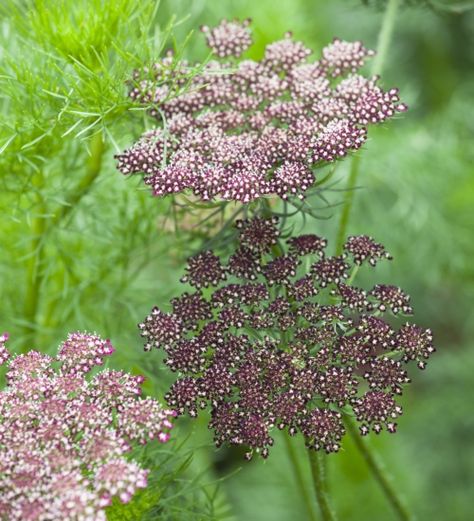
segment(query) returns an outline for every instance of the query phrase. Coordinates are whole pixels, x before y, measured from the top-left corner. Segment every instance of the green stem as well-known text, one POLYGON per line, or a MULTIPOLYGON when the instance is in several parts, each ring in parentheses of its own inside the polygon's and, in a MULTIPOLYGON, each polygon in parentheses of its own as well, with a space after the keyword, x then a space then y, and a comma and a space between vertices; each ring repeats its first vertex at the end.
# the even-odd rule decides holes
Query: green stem
POLYGON ((378 75, 382 72, 386 57, 391 41, 398 9, 400 4, 400 0, 388 0, 387 7, 385 11, 377 42, 377 53, 373 62, 371 71, 372 75, 378 75))
POLYGON ((347 183, 347 190, 345 196, 345 200, 340 219, 336 241, 336 255, 342 254, 343 246, 345 242, 348 224, 353 202, 355 188, 360 166, 360 155, 358 154, 352 158, 349 176, 347 183))
MULTIPOLYGON (((400 0, 389 0, 385 11, 377 42, 377 53, 373 62, 371 71, 372 75, 379 75, 382 71, 393 34, 397 12, 400 4, 400 0)), ((354 193, 360 169, 360 151, 352 159, 349 177, 347 184, 347 191, 338 229, 336 247, 336 254, 340 254, 344 243, 352 207, 353 203, 354 193)))
POLYGON ((317 451, 308 448, 308 456, 314 485, 314 489, 321 512, 323 521, 335 521, 336 517, 331 507, 329 499, 329 495, 327 487, 326 475, 324 466, 321 454, 317 451))
MULTIPOLYGON (((354 441, 357 448, 363 457, 374 477, 378 482, 388 500, 391 504, 396 512, 400 520, 404 521, 412 519, 411 514, 407 511, 384 472, 383 469, 359 434, 358 430, 351 420, 347 420, 347 424, 348 430, 354 441)), ((377 54, 371 71, 373 75, 381 74, 393 33, 395 22, 400 0, 389 0, 387 6, 382 23, 378 38, 377 47, 377 54)), ((345 241, 349 219, 353 203, 355 189, 360 169, 360 155, 355 155, 352 160, 350 172, 347 187, 347 192, 341 216, 337 235, 336 252, 339 255, 342 251, 343 245, 345 241)), ((356 269, 352 275, 350 280, 352 281, 356 273, 356 269)))
POLYGON ((90 145, 90 155, 87 163, 85 176, 80 180, 74 191, 68 199, 66 204, 57 212, 51 223, 51 227, 57 226, 59 224, 65 219, 81 200, 90 190, 95 180, 100 173, 102 166, 103 155, 105 148, 105 144, 101 133, 97 133, 91 140, 90 145))
MULTIPOLYGON (((48 228, 44 231, 49 233, 56 228, 59 228, 65 220, 77 206, 92 187, 94 182, 101 172, 105 148, 105 144, 102 135, 98 133, 90 140, 90 153, 89 158, 86 164, 86 172, 83 178, 80 179, 74 190, 67 199, 67 203, 58 210, 48 224, 48 228)), ((55 325, 54 315, 55 309, 62 299, 56 298, 49 301, 44 314, 44 322, 43 327, 48 328, 55 325)), ((40 245, 39 253, 43 256, 43 249, 40 245)))
MULTIPOLYGON (((294 447, 291 439, 285 433, 284 437, 288 456, 291 462, 296 481, 304 501, 308 516, 308 520, 315 521, 317 518, 314 510, 313 503, 306 487, 305 479, 294 447)), ((321 496, 321 479, 316 483, 313 467, 311 465, 311 469, 315 486, 316 495, 318 499, 323 516, 324 521, 333 519, 333 517, 326 517, 324 506, 321 505, 320 494, 321 496)), ((267 200, 263 200, 261 211, 261 215, 266 218, 271 218, 272 212, 269 202, 267 200)), ((271 251, 273 257, 276 258, 280 257, 283 253, 282 246, 278 243, 272 246, 271 251)), ((281 331, 281 338, 284 342, 284 333, 281 331)), ((326 497, 327 493, 322 494, 326 497)), ((311 450, 308 452, 316 452, 311 450)))
POLYGON ((359 265, 357 263, 353 268, 353 269, 347 281, 347 285, 351 285, 353 282, 357 274, 359 269, 359 265))
POLYGON ((44 252, 42 240, 45 229, 45 210, 44 201, 41 195, 41 190, 43 183, 43 176, 39 174, 33 178, 33 184, 38 191, 36 195, 37 204, 35 210, 36 214, 31 221, 31 234, 30 257, 28 260, 26 279, 26 288, 24 309, 25 329, 24 341, 21 346, 20 351, 24 353, 35 347, 36 325, 41 290, 43 279, 44 257, 44 252))
POLYGON ((307 486, 296 451, 293 445, 293 440, 285 433, 284 437, 288 456, 292 466, 293 471, 299 491, 300 491, 307 511, 308 520, 315 521, 317 520, 317 518, 309 491, 307 490, 307 486))
POLYGON ((361 436, 357 428, 352 419, 346 418, 346 422, 347 429, 357 448, 363 457, 374 477, 379 484, 398 517, 402 521, 411 521, 415 518, 408 510, 401 499, 398 495, 383 467, 361 436))

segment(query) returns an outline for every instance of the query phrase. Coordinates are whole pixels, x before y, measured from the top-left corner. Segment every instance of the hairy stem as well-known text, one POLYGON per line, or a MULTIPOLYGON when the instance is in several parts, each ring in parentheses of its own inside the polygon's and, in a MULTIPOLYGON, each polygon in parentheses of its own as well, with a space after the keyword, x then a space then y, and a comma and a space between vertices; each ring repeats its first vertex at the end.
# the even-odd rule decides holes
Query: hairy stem
POLYGON ((309 521, 316 521, 317 517, 313 505, 313 501, 307 488, 307 486, 296 451, 289 436, 285 434, 284 437, 288 456, 291 463, 295 479, 304 502, 306 508, 309 521))
POLYGON ((335 521, 336 517, 330 504, 326 478, 326 474, 323 461, 321 454, 317 451, 310 449, 307 450, 312 475, 315 494, 317 498, 323 521, 335 521))
POLYGON ((411 521, 415 518, 408 510, 397 493, 383 467, 380 462, 369 448, 365 440, 362 439, 357 427, 351 418, 346 418, 345 422, 349 433, 372 473, 372 474, 379 484, 398 517, 402 521, 411 521))

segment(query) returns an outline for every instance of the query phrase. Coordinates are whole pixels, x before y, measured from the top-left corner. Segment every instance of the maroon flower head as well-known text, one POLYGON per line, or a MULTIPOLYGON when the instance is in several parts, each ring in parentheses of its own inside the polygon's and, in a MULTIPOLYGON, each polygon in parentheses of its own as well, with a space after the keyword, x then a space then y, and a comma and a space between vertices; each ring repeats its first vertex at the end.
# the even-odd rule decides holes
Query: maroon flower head
POLYGON ((290 286, 288 291, 289 297, 294 299, 298 301, 302 301, 306 300, 311 297, 316 296, 319 291, 315 286, 313 278, 309 275, 307 275, 295 281, 293 285, 290 286))
POLYGON ((378 435, 385 427, 387 431, 392 433, 396 432, 397 424, 394 420, 403 413, 401 406, 397 405, 392 394, 379 391, 369 391, 362 397, 353 400, 353 409, 357 420, 361 422, 360 430, 362 435, 366 435, 372 430, 378 435))
POLYGON ((197 292, 193 294, 185 293, 179 297, 175 298, 171 301, 173 309, 173 316, 181 317, 181 321, 186 328, 195 328, 197 324, 200 320, 208 319, 212 318, 211 307, 209 303, 203 298, 201 293, 197 292))
POLYGON ((276 226, 278 223, 278 218, 266 219, 256 217, 250 220, 240 220, 236 221, 236 226, 240 231, 239 239, 241 244, 249 249, 258 253, 265 253, 270 251, 272 246, 276 244, 279 236, 279 232, 276 226))
POLYGON ((187 273, 181 280, 183 282, 187 282, 191 285, 197 288, 212 286, 217 286, 220 282, 226 278, 224 269, 221 265, 219 258, 209 251, 205 251, 189 259, 187 269, 186 267, 187 273))
POLYGON ((156 307, 154 307, 149 315, 145 319, 143 323, 139 324, 139 328, 143 338, 147 339, 146 350, 149 350, 153 347, 166 347, 179 339, 184 328, 183 322, 179 318, 172 314, 164 313, 156 307))
POLYGON ((385 248, 380 244, 376 242, 369 236, 361 235, 363 236, 353 236, 349 237, 344 245, 344 251, 352 256, 355 263, 359 265, 366 261, 368 261, 372 266, 376 266, 377 260, 385 258, 390 260, 392 258, 390 254, 386 252, 385 248))
POLYGON ((402 312, 410 316, 413 312, 410 303, 410 298, 399 288, 395 286, 378 284, 370 291, 369 295, 375 299, 377 307, 381 311, 385 311, 388 307, 395 314, 402 312))
POLYGON ((421 368, 433 350, 431 333, 409 323, 397 330, 384 319, 384 313, 407 312, 408 297, 396 286, 378 285, 369 293, 349 282, 362 261, 387 258, 384 248, 373 241, 348 239, 352 255, 332 257, 325 256, 326 240, 316 235, 294 237, 278 244, 279 232, 276 220, 257 217, 235 223, 239 236, 235 251, 222 258, 209 251, 191 259, 202 259, 204 254, 211 262, 202 264, 202 270, 217 266, 216 274, 229 274, 230 282, 221 276, 206 276, 212 287, 197 293, 185 293, 171 301, 172 314, 155 309, 140 327, 146 339, 146 349, 153 345, 166 350, 166 364, 178 375, 166 396, 169 405, 180 414, 198 415, 200 409, 209 408, 215 444, 245 445, 248 459, 255 453, 266 458, 273 443, 272 428, 287 429, 291 435, 301 432, 310 448, 330 453, 339 450, 344 433, 343 415, 353 412, 363 433, 397 430, 395 420, 402 412, 396 400, 409 380, 404 365, 414 359, 421 368))
POLYGON ((295 276, 298 263, 298 259, 290 254, 285 256, 282 256, 275 259, 266 264, 264 268, 264 275, 270 286, 276 283, 284 283, 289 281, 289 279, 295 276))
POLYGON ((385 357, 382 358, 375 358, 370 361, 369 366, 364 375, 364 379, 368 382, 371 389, 382 390, 389 389, 396 394, 402 394, 402 385, 410 382, 406 372, 403 368, 401 362, 385 357))
POLYGON ((241 246, 229 259, 227 269, 229 273, 243 279, 255 280, 257 278, 257 274, 262 270, 259 261, 258 256, 255 252, 244 246, 241 246))
POLYGON ((331 257, 323 258, 311 266, 311 273, 314 275, 315 279, 319 281, 320 286, 324 288, 330 283, 334 283, 338 284, 348 277, 348 273, 347 273, 349 266, 339 255, 335 257, 331 257))
POLYGON ((337 296, 342 299, 342 304, 354 310, 362 311, 366 309, 369 303, 367 297, 367 293, 363 290, 354 286, 350 286, 342 282, 337 285, 337 289, 331 291, 331 295, 337 296))
POLYGON ((426 366, 426 360, 435 352, 435 348, 433 344, 433 337, 430 329, 423 329, 413 324, 406 323, 396 334, 394 340, 393 349, 401 350, 403 354, 403 361, 408 362, 411 360, 416 360, 419 368, 423 370, 426 366))
POLYGON ((307 446, 317 450, 322 449, 329 453, 338 451, 340 447, 340 443, 345 433, 344 427, 342 423, 342 415, 338 412, 327 409, 320 409, 316 408, 301 422, 301 432, 305 435, 307 442, 307 446))
POLYGON ((327 245, 327 240, 316 235, 312 234, 304 235, 296 237, 292 237, 287 240, 287 242, 290 246, 290 250, 298 255, 314 254, 317 253, 320 257, 324 257, 324 251, 327 245))

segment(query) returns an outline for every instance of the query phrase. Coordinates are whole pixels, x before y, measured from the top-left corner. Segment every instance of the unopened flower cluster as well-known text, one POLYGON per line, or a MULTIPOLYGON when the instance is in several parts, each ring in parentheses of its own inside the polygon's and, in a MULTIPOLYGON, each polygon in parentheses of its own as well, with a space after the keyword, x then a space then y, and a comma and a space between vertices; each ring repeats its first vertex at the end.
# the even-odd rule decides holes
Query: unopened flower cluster
POLYGON ((177 63, 172 56, 167 56, 151 68, 136 72, 130 97, 152 108, 151 113, 160 121, 157 128, 144 134, 137 143, 117 157, 119 170, 124 174, 140 173, 155 195, 160 196, 187 191, 204 200, 231 200, 246 203, 262 196, 276 195, 284 199, 290 196, 302 197, 315 181, 315 170, 320 166, 341 158, 360 147, 366 139, 368 125, 384 122, 407 107, 399 101, 398 89, 392 88, 387 91, 378 86, 378 78, 361 76, 358 71, 374 53, 358 41, 348 42, 337 39, 323 49, 319 61, 308 61, 311 50, 287 34, 284 39, 268 44, 261 61, 239 58, 251 43, 249 22, 223 21, 217 28, 201 28, 216 59, 205 64, 199 72, 192 77, 190 65, 183 61, 177 63))
POLYGON ((302 433, 310 448, 338 452, 344 432, 343 414, 353 415, 359 423, 361 434, 384 431, 395 432, 402 409, 396 400, 409 380, 405 365, 413 360, 422 369, 434 348, 430 331, 409 323, 394 330, 383 314, 412 315, 410 299, 400 288, 378 283, 369 292, 355 286, 349 280, 354 268, 365 264, 375 266, 379 260, 391 258, 383 246, 367 236, 349 236, 341 256, 325 256, 327 241, 317 235, 307 234, 280 241, 276 219, 255 218, 236 222, 239 233, 239 246, 225 262, 211 251, 205 251, 189 259, 183 282, 194 288, 173 299, 171 312, 165 312, 155 307, 139 327, 146 342, 145 349, 162 348, 167 353, 166 364, 179 375, 166 397, 169 404, 181 414, 197 415, 200 408, 210 407, 212 418, 209 426, 214 430, 216 444, 228 443, 247 446, 249 459, 255 451, 266 457, 273 442, 272 428, 288 429, 290 434, 302 433))
POLYGON ((105 357, 114 351, 110 342, 93 334, 73 333, 62 344, 55 359, 36 350, 12 358, 5 345, 8 335, 0 335, 0 364, 8 361, 7 386, 0 393, 0 519, 30 521, 75 520, 106 521, 105 509, 115 497, 126 504, 138 490, 147 486, 147 471, 125 456, 135 444, 143 444, 154 439, 165 442, 169 439, 170 420, 176 413, 162 408, 156 400, 140 397, 143 377, 112 370, 103 370, 90 378, 86 378, 91 369, 102 364, 105 357))

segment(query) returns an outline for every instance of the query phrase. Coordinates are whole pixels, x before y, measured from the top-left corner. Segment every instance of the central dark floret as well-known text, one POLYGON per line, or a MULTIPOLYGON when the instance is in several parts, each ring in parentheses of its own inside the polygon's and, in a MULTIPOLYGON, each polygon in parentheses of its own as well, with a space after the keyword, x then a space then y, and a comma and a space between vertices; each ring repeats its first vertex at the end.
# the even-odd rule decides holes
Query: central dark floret
POLYGON ((284 199, 290 196, 301 197, 315 182, 315 169, 359 148, 365 142, 368 125, 382 122, 407 108, 399 100, 397 88, 385 91, 378 86, 376 77, 368 78, 357 73, 367 58, 375 54, 358 42, 347 42, 336 39, 324 49, 319 61, 307 62, 312 51, 287 34, 284 39, 267 45, 262 60, 238 59, 251 43, 249 23, 225 22, 213 29, 203 27, 207 42, 216 57, 229 61, 209 61, 194 76, 192 67, 184 61, 176 62, 170 54, 151 68, 136 72, 130 94, 134 100, 151 107, 151 112, 159 121, 159 127, 144 134, 138 142, 118 156, 118 169, 125 174, 142 173, 156 197, 189 190, 202 200, 219 199, 246 203, 263 196, 276 195, 284 199))
POLYGON ((361 433, 388 431, 396 432, 396 418, 403 412, 395 400, 409 380, 403 364, 414 359, 422 369, 433 350, 431 332, 407 323, 397 331, 382 318, 384 312, 412 314, 408 296, 395 286, 377 285, 368 292, 351 285, 351 273, 361 264, 375 265, 378 260, 390 257, 383 247, 368 236, 349 237, 343 256, 325 257, 326 240, 315 235, 304 235, 287 239, 285 248, 280 242, 276 219, 256 218, 235 223, 241 238, 236 250, 225 262, 212 252, 203 252, 190 259, 184 280, 196 289, 172 300, 172 313, 167 313, 155 308, 139 327, 149 350, 153 347, 162 348, 167 352, 166 364, 180 375, 166 396, 169 404, 181 414, 197 415, 200 408, 210 407, 212 418, 209 427, 214 429, 217 446, 225 442, 249 447, 248 458, 255 450, 265 456, 273 442, 270 431, 274 427, 304 434, 309 447, 335 453, 344 433, 343 414, 353 415, 360 423, 361 433))

